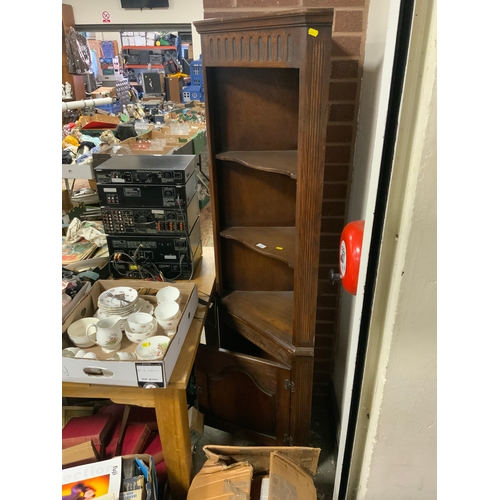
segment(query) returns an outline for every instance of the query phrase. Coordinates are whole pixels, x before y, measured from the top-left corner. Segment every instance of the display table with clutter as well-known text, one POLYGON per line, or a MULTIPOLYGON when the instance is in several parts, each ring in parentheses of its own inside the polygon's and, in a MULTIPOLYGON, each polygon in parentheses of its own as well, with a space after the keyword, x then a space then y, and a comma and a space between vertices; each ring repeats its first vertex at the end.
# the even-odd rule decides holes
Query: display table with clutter
MULTIPOLYGON (((168 468, 168 484, 173 500, 185 498, 191 481, 192 461, 188 407, 186 391, 205 320, 215 278, 213 248, 205 248, 201 264, 192 280, 184 283, 180 281, 174 284, 136 280, 97 280, 63 325, 63 347, 66 351, 63 358, 63 376, 62 391, 63 397, 108 399, 118 404, 154 408, 157 427, 164 459, 157 466, 159 475, 168 468), (180 289, 182 316, 177 318, 177 325, 166 325, 166 329, 157 325, 153 336, 138 344, 122 333, 119 349, 106 353, 102 347, 94 343, 89 347, 77 347, 68 336, 68 327, 84 318, 93 319, 103 300, 110 299, 120 304, 119 300, 106 296, 106 290, 114 290, 113 295, 121 297, 118 293, 124 285, 133 290, 128 298, 136 297, 158 308, 157 294, 168 287, 180 289), (158 355, 150 352, 151 339, 164 338, 167 348, 158 355), (145 359, 140 359, 136 351, 141 344, 145 344, 145 359), (186 313, 188 304, 193 311, 188 319, 186 313), (122 378, 112 383, 113 373, 122 378), (121 357, 124 352, 135 356, 121 357), (66 377, 78 382, 64 381, 66 377)), ((124 331, 128 332, 128 323, 126 319, 129 314, 127 310, 121 316, 124 331)), ((122 301, 122 309, 128 305, 122 301)), ((91 341, 95 342, 95 338, 90 334, 91 341)))
MULTIPOLYGON (((64 398, 105 399, 130 412, 127 428, 123 416, 112 418, 114 431, 108 428, 76 444, 81 435, 63 442, 67 471, 79 463, 104 462, 120 457, 129 470, 130 481, 134 481, 143 466, 146 476, 161 484, 165 480, 173 500, 186 498, 192 475, 190 424, 187 390, 197 350, 210 304, 215 277, 213 247, 205 248, 196 266, 192 265, 190 280, 167 277, 148 264, 147 259, 140 261, 139 279, 118 279, 110 274, 110 260, 119 258, 109 248, 95 178, 95 168, 109 159, 140 155, 197 157, 206 145, 203 104, 184 106, 156 98, 126 105, 116 115, 97 108, 87 108, 77 113, 70 110, 63 114, 62 162, 65 185, 63 189, 62 286, 62 394, 64 398), (142 430, 142 446, 128 446, 128 428, 142 424, 132 417, 136 408, 153 410, 148 422, 149 431, 142 430), (89 187, 74 190, 74 183, 86 178, 89 187), (157 447, 155 454, 151 448, 155 432, 157 447)), ((198 205, 199 182, 192 202, 198 205)))

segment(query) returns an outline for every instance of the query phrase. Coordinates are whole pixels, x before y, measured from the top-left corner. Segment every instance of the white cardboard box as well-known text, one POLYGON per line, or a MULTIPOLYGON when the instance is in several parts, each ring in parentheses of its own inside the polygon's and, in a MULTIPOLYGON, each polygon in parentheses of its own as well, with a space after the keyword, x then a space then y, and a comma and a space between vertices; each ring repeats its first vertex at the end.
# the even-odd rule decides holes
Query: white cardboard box
MULTIPOLYGON (((62 381, 110 385, 141 387, 154 387, 165 388, 170 378, 198 306, 198 292, 196 283, 177 283, 173 285, 181 290, 181 307, 182 315, 175 334, 163 359, 154 361, 132 360, 112 360, 113 354, 104 354, 100 346, 94 346, 85 350, 97 353, 99 359, 95 360, 89 359, 62 357, 62 381)), ((96 310, 99 295, 104 291, 115 286, 130 286, 135 289, 146 288, 153 288, 158 289, 169 285, 169 283, 152 282, 136 280, 99 280, 94 285, 85 302, 85 316, 92 316, 96 310)), ((121 350, 134 352, 136 345, 128 340, 124 333, 121 350)), ((75 320, 83 316, 76 311, 75 320)), ((157 334, 162 332, 159 325, 157 334)), ((66 321, 65 327, 69 326, 66 321)))

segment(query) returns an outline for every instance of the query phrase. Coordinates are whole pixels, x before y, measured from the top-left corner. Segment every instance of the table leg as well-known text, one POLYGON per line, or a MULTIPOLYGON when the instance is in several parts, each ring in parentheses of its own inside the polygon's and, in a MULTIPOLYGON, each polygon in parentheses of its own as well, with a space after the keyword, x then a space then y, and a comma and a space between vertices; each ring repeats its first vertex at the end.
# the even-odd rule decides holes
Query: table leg
POLYGON ((191 482, 192 462, 186 390, 169 387, 163 389, 155 389, 155 406, 159 433, 164 455, 173 500, 185 500, 191 482))

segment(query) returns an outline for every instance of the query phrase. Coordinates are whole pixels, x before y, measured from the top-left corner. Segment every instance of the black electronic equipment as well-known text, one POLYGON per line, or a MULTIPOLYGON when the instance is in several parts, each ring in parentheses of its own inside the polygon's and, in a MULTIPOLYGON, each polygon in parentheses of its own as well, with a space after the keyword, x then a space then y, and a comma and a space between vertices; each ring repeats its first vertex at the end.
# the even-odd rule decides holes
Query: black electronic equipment
POLYGON ((120 0, 121 7, 124 9, 143 9, 164 8, 169 8, 169 0, 120 0))
POLYGON ((124 155, 111 157, 94 168, 101 211, 110 256, 109 270, 113 278, 163 279, 167 280, 190 279, 202 255, 201 233, 197 190, 196 159, 194 155, 124 155))
POLYGON ((114 278, 146 278, 161 272, 166 279, 190 279, 202 255, 202 249, 200 223, 199 217, 190 234, 162 236, 136 235, 132 236, 124 235, 106 235, 110 257, 110 271, 114 278))
POLYGON ((97 190, 101 207, 132 208, 167 208, 186 209, 193 198, 197 193, 197 176, 193 174, 186 184, 165 185, 141 184, 97 184, 97 190))
POLYGON ((179 234, 191 233, 193 227, 199 216, 200 211, 198 199, 195 195, 186 209, 132 208, 120 208, 102 207, 101 211, 104 230, 105 234, 138 234, 163 235, 181 233, 179 234))
POLYGON ((139 260, 159 262, 179 262, 182 255, 184 261, 191 262, 192 256, 192 251, 195 250, 201 240, 200 221, 198 218, 190 234, 178 235, 157 236, 141 235, 106 235, 110 255, 117 253, 122 253, 139 260))
POLYGON ((94 163, 95 178, 97 183, 106 184, 183 184, 187 183, 196 170, 196 155, 125 155, 118 156, 110 157, 97 166, 94 163))
POLYGON ((172 281, 179 279, 184 280, 188 280, 192 278, 201 260, 202 254, 202 247, 201 242, 193 253, 191 262, 167 262, 163 261, 143 263, 136 264, 125 259, 114 261, 110 261, 110 273, 114 279, 120 279, 124 278, 131 279, 147 279, 158 276, 160 272, 165 280, 172 281))

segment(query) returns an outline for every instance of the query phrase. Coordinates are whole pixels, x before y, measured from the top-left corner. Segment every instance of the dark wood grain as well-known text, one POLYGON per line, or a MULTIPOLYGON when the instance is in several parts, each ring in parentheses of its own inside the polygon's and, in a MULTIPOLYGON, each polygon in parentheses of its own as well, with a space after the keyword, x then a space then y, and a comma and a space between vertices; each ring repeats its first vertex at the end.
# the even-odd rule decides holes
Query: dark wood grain
POLYGON ((196 368, 197 393, 201 412, 209 416, 209 421, 221 429, 244 431, 254 439, 269 445, 283 443, 283 437, 288 429, 290 394, 285 388, 284 381, 289 374, 289 368, 278 363, 224 350, 214 350, 202 345, 198 349, 196 368))
MULTIPOLYGON (((287 437, 275 437, 291 444, 307 444, 313 376, 320 238, 324 169, 333 9, 297 9, 260 16, 220 20, 208 19, 194 23, 201 36, 205 90, 208 148, 212 193, 213 222, 217 277, 216 288, 221 300, 219 319, 221 327, 228 328, 227 335, 242 336, 263 351, 266 355, 291 367, 288 380, 294 385, 286 416, 276 417, 276 429, 281 423, 287 437), (261 242, 266 248, 256 247, 261 242)), ((255 406, 264 405, 266 412, 272 407, 257 382, 267 370, 259 363, 246 365, 246 375, 221 376, 222 360, 215 350, 203 354, 215 364, 210 368, 206 362, 202 366, 213 375, 209 385, 220 400, 226 386, 235 405, 239 387, 252 398, 255 406)), ((237 411, 230 415, 227 400, 223 416, 209 404, 206 419, 235 430, 240 426, 261 436, 261 444, 268 444, 272 418, 267 412, 260 422, 245 421, 237 411)))
POLYGON ((249 248, 256 252, 281 260, 286 263, 292 268, 294 267, 295 255, 295 227, 232 227, 220 232, 221 237, 239 241, 249 248))
POLYGON ((233 161, 244 165, 250 168, 261 169, 269 172, 280 173, 287 175, 296 180, 297 176, 297 151, 227 151, 216 155, 217 159, 233 161))

